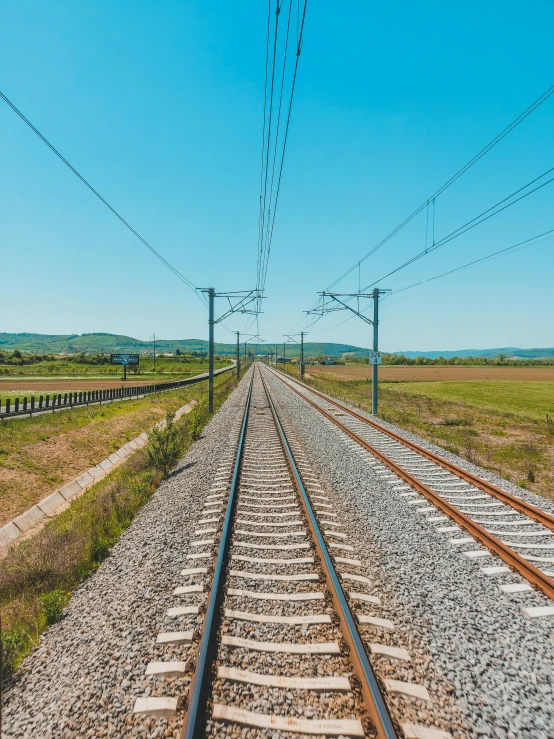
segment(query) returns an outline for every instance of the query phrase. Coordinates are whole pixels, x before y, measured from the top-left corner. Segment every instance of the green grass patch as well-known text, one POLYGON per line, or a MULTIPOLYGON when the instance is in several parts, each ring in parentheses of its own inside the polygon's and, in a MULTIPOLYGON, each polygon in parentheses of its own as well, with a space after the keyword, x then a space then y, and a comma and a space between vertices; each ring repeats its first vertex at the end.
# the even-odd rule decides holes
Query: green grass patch
POLYGON ((496 382, 492 381, 480 382, 465 381, 461 382, 438 382, 407 382, 383 383, 381 387, 386 388, 387 392, 394 391, 475 406, 482 408, 490 408, 503 413, 512 413, 536 419, 544 420, 547 413, 554 417, 554 382, 530 382, 522 381, 516 382, 504 381, 496 382))

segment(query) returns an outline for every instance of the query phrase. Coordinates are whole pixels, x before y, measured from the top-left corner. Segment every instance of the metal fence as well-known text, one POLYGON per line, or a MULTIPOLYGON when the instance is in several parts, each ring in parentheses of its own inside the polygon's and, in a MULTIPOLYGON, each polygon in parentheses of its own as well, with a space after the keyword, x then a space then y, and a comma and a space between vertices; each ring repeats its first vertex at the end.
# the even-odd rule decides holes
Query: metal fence
MULTIPOLYGON (((0 420, 3 420, 26 415, 30 416, 37 413, 52 412, 64 409, 70 409, 82 406, 142 397, 150 394, 168 391, 195 384, 208 379, 208 372, 182 380, 139 386, 122 387, 109 389, 82 391, 55 394, 55 393, 20 398, 16 397, 12 402, 10 398, 6 399, 4 404, 0 401, 0 420)), ((234 364, 213 372, 217 375, 235 369, 234 364)))

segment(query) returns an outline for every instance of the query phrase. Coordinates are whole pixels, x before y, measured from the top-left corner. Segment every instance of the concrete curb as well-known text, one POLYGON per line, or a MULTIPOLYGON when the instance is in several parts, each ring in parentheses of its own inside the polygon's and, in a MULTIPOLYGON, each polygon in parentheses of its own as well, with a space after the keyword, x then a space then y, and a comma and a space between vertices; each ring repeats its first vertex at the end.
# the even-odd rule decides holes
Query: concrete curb
MULTIPOLYGON (((25 535, 29 539, 29 531, 33 535, 49 520, 68 508, 72 501, 85 492, 93 485, 102 479, 119 466, 126 459, 139 449, 144 447, 148 441, 148 432, 142 432, 140 435, 100 462, 61 487, 5 525, 0 528, 0 553, 25 535)), ((175 421, 187 414, 200 403, 196 400, 191 400, 175 412, 175 421)), ((165 420, 158 422, 155 427, 165 428, 165 420)))

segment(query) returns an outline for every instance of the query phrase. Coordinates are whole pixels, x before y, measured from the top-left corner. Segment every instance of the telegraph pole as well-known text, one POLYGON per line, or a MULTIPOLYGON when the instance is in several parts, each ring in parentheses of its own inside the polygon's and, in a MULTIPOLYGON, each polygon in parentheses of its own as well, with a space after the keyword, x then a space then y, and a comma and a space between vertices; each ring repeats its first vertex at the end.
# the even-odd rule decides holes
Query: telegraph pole
POLYGON ((237 337, 236 356, 236 372, 237 380, 241 379, 240 378, 240 332, 238 331, 233 332, 236 333, 237 337))
POLYGON ((372 366, 372 414, 377 415, 378 409, 378 364, 376 360, 379 356, 378 347, 378 317, 379 295, 379 289, 373 289, 373 305, 374 309, 373 328, 373 344, 374 362, 372 366))
POLYGON ((213 287, 208 289, 209 303, 209 413, 214 413, 214 400, 213 396, 214 392, 214 307, 215 291, 213 287))

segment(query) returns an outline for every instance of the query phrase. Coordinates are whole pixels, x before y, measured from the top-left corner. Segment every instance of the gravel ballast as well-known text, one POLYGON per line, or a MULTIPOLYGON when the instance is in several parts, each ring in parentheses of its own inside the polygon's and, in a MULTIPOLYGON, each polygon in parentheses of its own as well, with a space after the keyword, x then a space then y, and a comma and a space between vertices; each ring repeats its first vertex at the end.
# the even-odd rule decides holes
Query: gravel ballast
MULTIPOLYGON (((498 589, 500 584, 523 581, 519 575, 509 572, 491 576, 482 572, 480 567, 503 564, 494 556, 471 560, 462 553, 477 546, 456 547, 449 543, 453 535, 436 531, 437 524, 426 519, 434 514, 416 511, 427 506, 408 505, 409 497, 401 498, 392 488, 399 480, 383 480, 367 462, 369 455, 266 370, 265 375, 282 412, 292 423, 337 510, 349 539, 355 542, 375 575, 376 585, 374 591, 389 608, 389 616, 407 635, 413 648, 428 656, 440 681, 448 686, 465 721, 467 736, 505 739, 551 739, 554 735, 554 714, 553 677, 554 660, 553 619, 526 619, 520 606, 551 606, 552 602, 540 593, 505 594, 498 589)), ((420 438, 388 424, 383 425, 511 492, 515 489, 494 475, 437 448, 420 438)), ((516 488, 517 494, 549 511, 553 509, 552 503, 516 488)), ((427 685, 432 696, 434 687, 427 685)))

